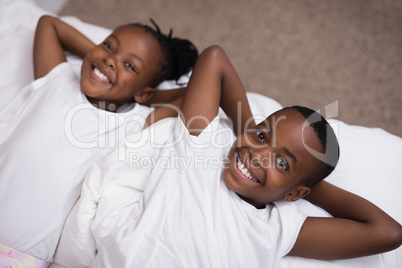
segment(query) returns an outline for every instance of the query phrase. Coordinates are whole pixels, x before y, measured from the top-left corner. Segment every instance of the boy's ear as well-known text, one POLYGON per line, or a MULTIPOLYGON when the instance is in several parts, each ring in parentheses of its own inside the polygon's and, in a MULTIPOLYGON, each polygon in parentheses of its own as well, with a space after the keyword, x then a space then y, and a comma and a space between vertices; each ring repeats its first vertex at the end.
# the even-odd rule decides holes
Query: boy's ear
POLYGON ((134 98, 135 102, 139 103, 143 103, 150 99, 150 98, 154 95, 155 89, 151 87, 147 87, 142 91, 134 96, 134 98))
POLYGON ((284 200, 288 202, 290 202, 297 201, 297 200, 306 196, 311 193, 311 188, 310 188, 306 186, 300 185, 298 186, 290 192, 284 196, 284 200))

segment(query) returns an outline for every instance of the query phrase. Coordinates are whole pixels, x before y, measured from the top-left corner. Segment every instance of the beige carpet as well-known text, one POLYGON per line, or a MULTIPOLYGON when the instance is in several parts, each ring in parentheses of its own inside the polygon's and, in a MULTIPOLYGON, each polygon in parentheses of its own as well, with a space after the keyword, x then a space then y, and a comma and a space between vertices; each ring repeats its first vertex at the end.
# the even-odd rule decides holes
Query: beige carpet
POLYGON ((110 28, 123 24, 137 21, 148 23, 151 16, 160 26, 163 32, 167 32, 173 27, 174 35, 192 40, 200 50, 212 44, 218 44, 226 50, 239 73, 247 90, 264 94, 275 99, 285 106, 299 104, 323 111, 328 104, 338 101, 339 107, 339 114, 337 118, 347 123, 373 127, 380 127, 402 138, 402 1, 398 0, 252 0, 200 0, 196 1, 184 0, 84 0, 69 0, 59 14, 75 16, 85 21, 110 28))

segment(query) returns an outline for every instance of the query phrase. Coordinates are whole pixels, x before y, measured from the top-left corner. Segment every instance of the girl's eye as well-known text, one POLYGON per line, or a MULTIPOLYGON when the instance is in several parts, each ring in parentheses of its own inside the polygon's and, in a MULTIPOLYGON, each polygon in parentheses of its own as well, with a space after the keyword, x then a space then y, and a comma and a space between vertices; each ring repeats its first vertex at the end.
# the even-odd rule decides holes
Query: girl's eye
POLYGON ((288 165, 286 161, 283 157, 279 157, 276 159, 276 163, 277 167, 285 170, 288 170, 288 165))
POLYGON ((136 71, 133 65, 129 63, 125 63, 126 66, 133 71, 136 72, 136 71))
POLYGON ((259 140, 264 141, 265 139, 265 135, 263 131, 259 129, 256 129, 256 134, 259 140))
POLYGON ((109 43, 105 42, 103 44, 108 50, 112 51, 113 48, 112 47, 109 43))

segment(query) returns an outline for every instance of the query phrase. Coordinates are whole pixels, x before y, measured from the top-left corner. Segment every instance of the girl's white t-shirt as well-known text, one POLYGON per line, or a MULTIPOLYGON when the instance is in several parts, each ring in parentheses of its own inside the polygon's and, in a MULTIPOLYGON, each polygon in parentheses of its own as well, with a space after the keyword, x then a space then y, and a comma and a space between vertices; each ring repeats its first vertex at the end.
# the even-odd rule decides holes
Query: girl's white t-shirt
MULTIPOLYGON (((52 260, 66 218, 79 196, 82 182, 91 165, 101 156, 116 148, 119 142, 129 135, 141 131, 145 120, 152 109, 137 104, 129 111, 121 113, 114 113, 95 108, 88 101, 80 89, 79 81, 69 63, 62 63, 54 68, 48 75, 33 82, 22 90, 22 94, 18 95, 20 107, 7 122, 3 122, 0 133, 0 243, 47 261, 52 260)), ((9 112, 5 108, 0 114, 9 112)))

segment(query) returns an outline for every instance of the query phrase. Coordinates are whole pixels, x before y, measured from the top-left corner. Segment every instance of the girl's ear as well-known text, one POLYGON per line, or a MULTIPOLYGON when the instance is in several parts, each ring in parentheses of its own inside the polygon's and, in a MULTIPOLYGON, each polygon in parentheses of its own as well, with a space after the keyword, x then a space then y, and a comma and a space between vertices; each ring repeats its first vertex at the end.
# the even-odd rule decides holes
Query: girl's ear
POLYGON ((143 103, 150 99, 154 94, 155 90, 155 89, 150 87, 147 87, 142 91, 134 96, 134 100, 138 103, 143 103))
POLYGON ((283 199, 288 202, 290 202, 297 201, 297 200, 306 196, 311 193, 311 188, 310 188, 306 186, 299 185, 289 193, 285 195, 283 199))

